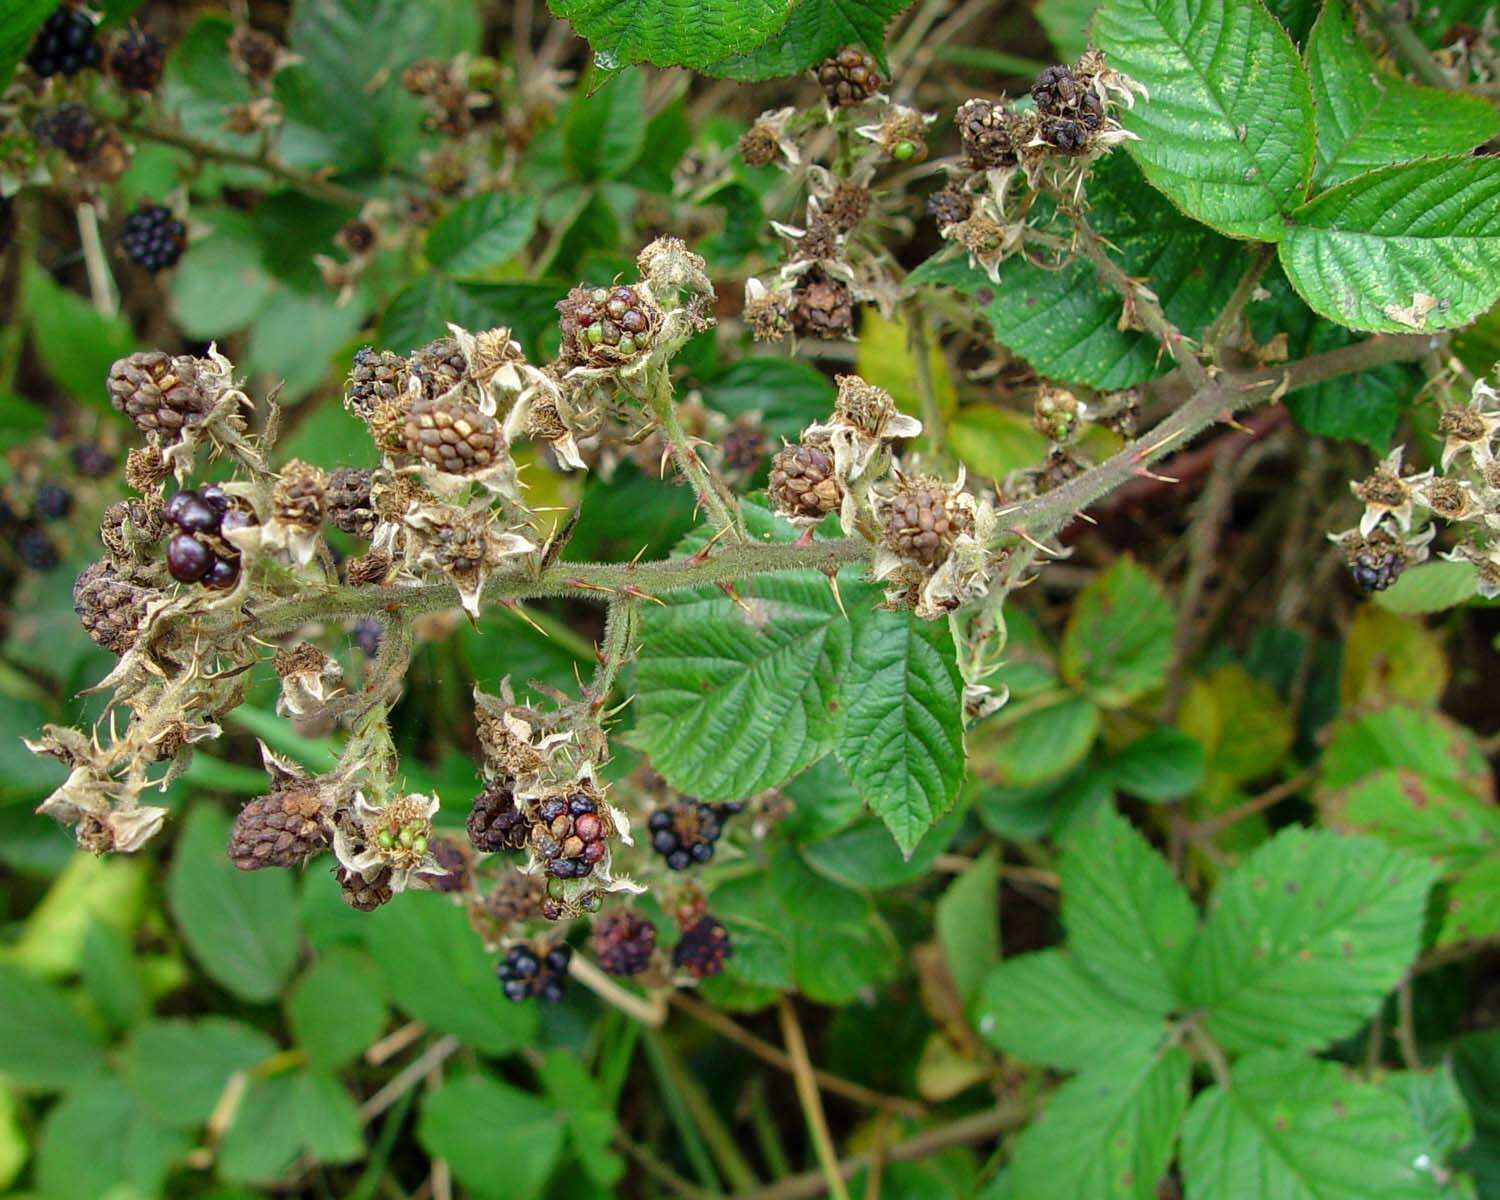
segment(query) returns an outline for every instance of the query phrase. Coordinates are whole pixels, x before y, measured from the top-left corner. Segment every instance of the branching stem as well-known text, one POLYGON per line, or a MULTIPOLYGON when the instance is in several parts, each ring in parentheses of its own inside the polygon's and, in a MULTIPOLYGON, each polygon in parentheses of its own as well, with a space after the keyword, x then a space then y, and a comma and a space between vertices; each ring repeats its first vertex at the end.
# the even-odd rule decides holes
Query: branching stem
POLYGON ((729 536, 738 541, 745 541, 745 534, 737 506, 724 487, 712 475, 694 449, 678 417, 667 368, 662 366, 653 382, 649 398, 651 410, 667 439, 671 455, 678 469, 693 488, 699 503, 707 512, 717 532, 730 531, 729 536))

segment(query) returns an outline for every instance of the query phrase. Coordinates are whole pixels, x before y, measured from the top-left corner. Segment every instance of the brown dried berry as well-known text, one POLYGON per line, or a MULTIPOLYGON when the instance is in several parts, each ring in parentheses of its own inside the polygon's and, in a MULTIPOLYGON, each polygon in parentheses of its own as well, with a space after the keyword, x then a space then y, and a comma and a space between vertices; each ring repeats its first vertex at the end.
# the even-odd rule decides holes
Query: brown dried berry
POLYGON ((834 474, 835 465, 832 454, 827 448, 813 444, 798 443, 784 447, 773 459, 769 480, 769 496, 774 507, 784 515, 815 520, 838 510, 842 502, 843 488, 834 474))
POLYGON ((455 839, 441 836, 433 839, 430 849, 434 858, 443 870, 442 874, 421 876, 422 883, 428 890, 449 894, 470 891, 472 884, 472 878, 469 860, 464 848, 455 839))
POLYGON ((541 875, 529 875, 517 870, 510 870, 501 876, 484 896, 481 902, 481 912, 503 929, 516 923, 536 918, 542 914, 542 905, 546 895, 546 885, 541 875))
POLYGON ((234 69, 256 82, 265 82, 277 68, 281 50, 280 45, 272 35, 241 24, 234 30, 228 41, 229 58, 234 69))
POLYGON ((457 340, 451 337, 436 340, 414 351, 408 362, 410 373, 420 382, 423 396, 429 400, 445 395, 464 382, 468 372, 467 362, 457 340))
POLYGON ((373 879, 368 879, 359 873, 350 871, 338 865, 335 870, 344 902, 361 911, 369 912, 388 902, 394 894, 390 884, 390 872, 383 868, 376 873, 373 879))
POLYGON ((815 69, 815 74, 831 107, 845 107, 859 104, 873 96, 880 88, 882 80, 875 59, 856 46, 847 46, 832 57, 821 62, 815 69))
POLYGON ((406 390, 408 373, 406 362, 390 351, 378 351, 366 346, 355 353, 346 391, 345 403, 351 412, 369 422, 378 409, 399 403, 406 390))
POLYGON ((1017 151, 1022 140, 1019 135, 1022 123, 1019 117, 1002 104, 983 98, 971 98, 956 111, 955 120, 963 148, 972 166, 980 170, 1017 165, 1017 151))
POLYGON ((1081 153, 1087 149, 1089 140, 1089 131, 1078 121, 1068 117, 1054 117, 1048 116, 1041 121, 1038 132, 1041 139, 1054 149, 1064 154, 1073 155, 1081 153))
POLYGON ((776 161, 781 152, 778 139, 770 126, 763 122, 756 122, 739 138, 738 147, 741 158, 748 166, 757 167, 768 165, 776 161))
POLYGON ((69 102, 44 111, 32 123, 32 133, 39 142, 60 150, 72 161, 81 163, 87 160, 93 149, 97 127, 90 111, 82 104, 69 102))
POLYGON ((151 591, 118 578, 109 560, 101 560, 86 568, 79 576, 73 588, 73 607, 84 629, 97 644, 116 654, 124 654, 135 643, 151 591))
POLYGON ((810 222, 804 233, 797 240, 793 259, 809 261, 838 258, 839 245, 839 231, 831 220, 825 217, 819 217, 810 222))
POLYGON ((516 851, 525 847, 529 828, 517 806, 511 788, 502 783, 488 785, 475 799, 466 823, 470 840, 476 849, 482 852, 516 851))
POLYGON ((854 321, 852 292, 845 282, 828 276, 817 268, 802 274, 791 294, 791 301, 786 310, 786 317, 793 331, 798 334, 818 337, 829 340, 847 337, 852 332, 854 321))
POLYGON ((231 830, 227 850, 232 863, 240 870, 253 870, 271 866, 300 867, 330 844, 322 797, 317 786, 304 782, 292 782, 246 804, 237 815, 231 830))
POLYGON ((197 359, 187 356, 173 358, 159 351, 144 351, 119 360, 112 365, 106 387, 113 407, 122 412, 143 432, 163 434, 167 440, 174 440, 183 428, 199 424, 210 409, 211 402, 200 378, 197 359))
POLYGON ((283 523, 308 531, 316 530, 322 524, 325 501, 325 479, 321 470, 299 460, 292 460, 283 470, 272 492, 271 500, 274 517, 283 523))
POLYGON ((404 425, 405 448, 407 453, 420 458, 438 470, 455 475, 471 474, 493 465, 499 455, 503 439, 498 423, 479 409, 455 396, 443 395, 421 400, 412 405, 404 425))
POLYGON ((936 221, 940 229, 967 221, 973 212, 973 202, 971 196, 961 188, 950 184, 928 196, 926 202, 926 210, 936 221))
POLYGON ((324 496, 327 520, 337 529, 352 536, 367 539, 372 535, 376 522, 376 516, 371 501, 371 485, 373 472, 363 468, 339 468, 330 475, 324 496))
POLYGON ((825 218, 837 232, 846 233, 855 228, 867 216, 871 202, 871 194, 868 188, 846 181, 839 183, 823 203, 822 211, 825 218))
POLYGON ((886 543, 898 554, 930 568, 944 561, 960 533, 972 531, 972 515, 955 505, 948 491, 940 485, 920 480, 906 481, 888 505, 884 515, 886 543))

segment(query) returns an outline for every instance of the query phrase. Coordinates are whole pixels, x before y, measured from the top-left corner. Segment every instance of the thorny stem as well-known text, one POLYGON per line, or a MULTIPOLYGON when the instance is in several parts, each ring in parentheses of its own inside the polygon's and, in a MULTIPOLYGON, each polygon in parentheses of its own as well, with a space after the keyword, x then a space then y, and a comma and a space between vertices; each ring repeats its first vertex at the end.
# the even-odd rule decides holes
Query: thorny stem
POLYGON ((631 654, 632 635, 636 621, 637 604, 634 600, 613 598, 608 605, 603 639, 598 651, 599 663, 590 689, 597 704, 604 704, 620 670, 631 654))
POLYGON ((694 449, 678 418, 667 367, 658 368, 649 396, 650 407, 668 441, 670 452, 677 467, 693 488, 699 503, 708 513, 716 531, 721 533, 727 530, 736 541, 745 541, 745 535, 737 506, 732 509, 721 485, 715 480, 694 449))
POLYGON ((1070 216, 1074 230, 1074 242, 1079 253, 1096 267, 1100 279, 1126 299, 1128 311, 1146 330, 1154 335, 1165 350, 1176 361, 1195 393, 1212 392, 1216 386, 1184 335, 1166 315, 1154 293, 1140 281, 1127 274, 1108 254, 1106 242, 1095 232, 1081 213, 1071 212, 1070 216))
MULTIPOLYGON (((1439 342, 1434 335, 1382 335, 1273 369, 1225 374, 1207 393, 1197 393, 1177 371, 1150 384, 1153 396, 1180 405, 1168 418, 1115 455, 1055 489, 1001 511, 1002 525, 1043 541, 1092 504, 1210 426, 1248 407, 1278 399, 1288 392, 1384 364, 1418 360, 1439 342)), ((561 596, 595 600, 630 589, 654 597, 711 584, 728 584, 748 577, 794 570, 836 571, 842 567, 868 561, 874 548, 862 538, 851 537, 798 543, 749 542, 717 548, 709 554, 639 563, 554 563, 540 571, 526 563, 488 579, 480 595, 484 603, 561 596)), ((458 593, 451 583, 430 583, 413 586, 331 587, 322 592, 280 598, 250 612, 218 610, 193 618, 204 635, 250 622, 258 636, 269 639, 313 622, 403 612, 408 618, 458 606, 458 593)))
POLYGON ((1252 249, 1244 272, 1225 306, 1204 333, 1204 342, 1215 358, 1219 357, 1226 341, 1232 336, 1246 306, 1252 297, 1258 284, 1274 257, 1274 247, 1268 243, 1261 243, 1252 249))
POLYGON ((778 1002, 778 1014, 783 1038, 793 1069, 794 1083, 828 1188, 837 1200, 849 1200, 832 1142, 817 1083, 801 1027, 790 1001, 783 995, 778 1002))
POLYGON ((367 201, 364 195, 322 178, 278 163, 267 154, 250 154, 227 149, 178 131, 155 125, 133 122, 124 126, 128 131, 142 138, 182 149, 196 157, 256 169, 312 197, 346 207, 359 208, 367 201))

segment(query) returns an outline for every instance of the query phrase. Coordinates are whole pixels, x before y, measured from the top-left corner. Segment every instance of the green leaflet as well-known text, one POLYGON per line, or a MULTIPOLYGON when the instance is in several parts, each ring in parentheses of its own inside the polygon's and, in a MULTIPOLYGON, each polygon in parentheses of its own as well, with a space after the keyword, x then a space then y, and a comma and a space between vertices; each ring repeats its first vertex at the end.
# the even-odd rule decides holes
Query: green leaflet
POLYGON ((1421 1200, 1443 1194, 1432 1173, 1435 1165, 1412 1115, 1398 1095, 1346 1077, 1340 1065, 1264 1051, 1237 1063, 1228 1087, 1214 1086, 1196 1097, 1183 1130, 1182 1164, 1189 1195, 1196 1200, 1261 1200, 1272 1196, 1314 1200, 1421 1200))
POLYGON ((1008 960, 990 972, 972 1012, 976 1029, 991 1044, 1028 1062, 1068 1070, 1087 1069, 1099 1062, 1148 1053, 1162 1040, 1166 1028, 1162 1016, 1126 1003, 1065 948, 1023 954, 1008 960))
POLYGON ((679 66, 703 69, 724 58, 748 52, 766 41, 786 23, 793 0, 548 0, 554 15, 572 22, 577 33, 589 42, 600 69, 609 70, 643 61, 662 67, 679 66))
POLYGON ((1062 884, 1062 920, 1067 931, 1069 947, 1088 971, 1106 982, 1111 991, 1142 1011, 1165 1014, 1180 1004, 1183 959, 1197 927, 1197 915, 1189 897, 1163 860, 1127 820, 1107 806, 1093 814, 1072 836, 1058 865, 1062 884))
POLYGON ((1500 163, 1493 158, 1464 156, 1420 161, 1371 170, 1321 194, 1292 213, 1278 252, 1288 279, 1313 310, 1351 328, 1379 332, 1404 332, 1460 326, 1483 314, 1500 296, 1500 163))
POLYGON ((795 74, 848 45, 862 45, 882 61, 885 24, 911 4, 912 0, 798 0, 781 31, 754 50, 707 65, 703 70, 707 74, 748 81, 795 74))
POLYGON ((1095 15, 1094 40, 1109 54, 1110 65, 1149 89, 1149 97, 1121 116, 1122 124, 1141 139, 1128 145, 1148 180, 1186 213, 1227 235, 1275 242, 1282 234, 1282 217, 1303 200, 1313 164, 1313 102, 1307 79, 1290 38, 1259 0, 1108 0, 1095 15))
POLYGON ((449 1080, 424 1098, 417 1138, 432 1157, 447 1160, 458 1180, 477 1197, 522 1200, 539 1194, 562 1152, 566 1133, 563 1115, 540 1097, 478 1074, 449 1080))
POLYGON ((1216 889, 1208 918, 1187 958, 1188 1001, 1208 1009, 1207 1031, 1232 1053, 1267 1048, 1312 1049, 1351 1032, 1382 1002, 1418 949, 1428 890, 1437 872, 1429 865, 1373 840, 1291 827, 1250 855, 1216 889))
POLYGON ((425 246, 427 256, 434 266, 454 276, 472 275, 503 264, 525 245, 536 227, 539 205, 535 197, 522 197, 499 193, 485 193, 465 201, 449 212, 428 231, 425 246))
POLYGON ((1317 145, 1314 184, 1320 188, 1335 185, 1369 169, 1419 157, 1463 153, 1486 141, 1500 129, 1500 121, 1489 104, 1479 97, 1415 85, 1381 69, 1358 36, 1341 0, 1328 0, 1313 30, 1306 49, 1307 68, 1315 104, 1317 145))
POLYGON ((1188 1099, 1189 1062, 1182 1048, 1174 1046, 1162 1052, 1140 1052, 1109 1059, 1067 1082, 1053 1095, 1041 1117, 1021 1134, 1015 1145, 1010 1175, 1013 1196, 1027 1200, 1157 1200, 1157 1183, 1171 1161, 1172 1145, 1188 1099))
POLYGON ((1119 559, 1092 580, 1078 598, 1063 636, 1060 661, 1064 678, 1104 707, 1119 708, 1164 684, 1171 657, 1174 613, 1158 580, 1128 557, 1119 559))

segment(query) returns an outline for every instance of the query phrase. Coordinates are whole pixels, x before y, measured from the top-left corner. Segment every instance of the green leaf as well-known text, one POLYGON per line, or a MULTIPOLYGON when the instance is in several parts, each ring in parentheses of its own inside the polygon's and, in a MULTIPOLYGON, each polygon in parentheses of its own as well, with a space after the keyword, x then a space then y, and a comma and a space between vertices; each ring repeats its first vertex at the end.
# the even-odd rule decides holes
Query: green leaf
POLYGON ((708 407, 732 416, 759 412, 764 427, 771 437, 795 438, 806 425, 826 418, 834 405, 835 391, 828 378, 809 363, 795 359, 754 356, 738 361, 703 386, 703 401, 708 407))
POLYGON ((880 59, 883 55, 885 25, 897 14, 909 6, 912 0, 797 0, 780 32, 752 51, 703 66, 703 73, 747 81, 794 75, 848 45, 862 45, 880 59))
POLYGON ((543 1060, 540 1073, 547 1095, 558 1111, 566 1115, 570 1143, 574 1158, 592 1182, 601 1188, 607 1188, 617 1183, 624 1173, 624 1162, 611 1148, 615 1132, 615 1117, 602 1088, 574 1055, 564 1051, 551 1051, 543 1060))
POLYGON ((965 771, 962 679, 948 622, 922 622, 905 612, 855 611, 851 659, 841 692, 844 722, 835 751, 865 802, 883 820, 903 852, 909 855, 927 830, 952 807, 965 771))
MULTIPOLYGON (((631 741, 650 755, 653 767, 675 788, 705 799, 734 799, 780 784, 833 748, 842 720, 839 685, 851 658, 852 627, 823 575, 803 570, 759 578, 740 585, 741 606, 713 585, 672 595, 665 606, 652 606, 642 614, 642 647, 636 674, 638 724, 631 741)), ((754 506, 746 508, 753 535, 774 529, 780 540, 790 540, 791 528, 754 506)), ((869 604, 874 588, 852 581, 841 585, 844 605, 852 611, 869 604)))
POLYGON ((339 1163, 357 1160, 365 1150, 358 1108, 338 1078, 309 1068, 305 1068, 251 1081, 219 1146, 218 1166, 221 1176, 233 1182, 270 1184, 283 1176, 304 1155, 315 1163, 339 1163))
POLYGON ((1317 138, 1315 184, 1320 189, 1338 184, 1368 169, 1419 158, 1468 152, 1500 131, 1500 122, 1490 105, 1479 97, 1415 85, 1381 69, 1357 33, 1341 0, 1329 0, 1315 25, 1306 48, 1307 69, 1315 104, 1317 138))
POLYGON ((104 1064, 99 1040, 61 992, 11 966, 0 964, 0 1021, 7 1032, 0 1040, 0 1075, 25 1086, 56 1090, 70 1086, 95 1074, 104 1064))
POLYGON ((1108 761, 1107 768, 1117 788, 1135 798, 1153 802, 1163 802, 1181 799, 1197 789, 1204 779, 1206 758, 1203 746, 1193 738, 1169 726, 1163 726, 1149 731, 1126 746, 1108 761))
POLYGON ((153 1021, 138 1027, 120 1053, 120 1075, 154 1117, 175 1128, 190 1129, 205 1123, 221 1098, 231 1076, 256 1067, 277 1052, 275 1043, 261 1031, 228 1018, 212 1016, 194 1020, 179 1018, 153 1021))
POLYGON ((535 1032, 535 1008, 506 1002, 495 978, 492 963, 469 926, 463 911, 441 894, 412 892, 367 917, 369 950, 384 974, 392 1000, 412 1018, 456 1036, 486 1054, 503 1055, 526 1043, 535 1032))
POLYGON ((7 86, 18 63, 24 58, 34 34, 43 22, 57 6, 58 0, 15 0, 0 17, 0 91, 7 86))
POLYGON ((42 1130, 37 1159, 37 1181, 47 1200, 95 1200, 116 1195, 148 1197, 162 1194, 171 1163, 185 1154, 191 1144, 185 1135, 165 1128, 140 1107, 128 1090, 115 1079, 104 1079, 69 1093, 50 1113, 42 1130))
POLYGON ((188 814, 183 826, 166 886, 169 909, 191 952, 210 977, 246 1001, 265 1002, 275 998, 294 966, 298 939, 292 884, 286 872, 276 871, 243 872, 232 866, 225 852, 230 820, 221 811, 207 804, 199 804, 188 814))
POLYGON ((1463 1153, 1457 1165, 1473 1171, 1484 1198, 1495 1196, 1500 1185, 1500 1029, 1466 1035, 1455 1043, 1452 1053, 1453 1070, 1472 1115, 1477 1135, 1473 1146, 1463 1153))
POLYGON ((138 349, 129 325, 120 318, 101 315, 85 298, 57 284, 46 272, 28 263, 22 277, 23 302, 34 346, 49 374, 78 400, 98 410, 112 412, 104 386, 113 361, 138 349))
MULTIPOLYGON (((918 268, 909 281, 951 285, 976 298, 997 339, 1050 379, 1108 390, 1130 387, 1170 368, 1152 335, 1119 329, 1122 301, 1115 293, 1099 284, 1095 268, 1079 257, 1057 271, 1041 269, 1017 255, 1001 265, 998 285, 962 260, 930 261, 918 268)), ((1243 265, 1244 249, 1190 219, 1147 185, 1127 155, 1114 154, 1098 163, 1090 183, 1090 220, 1097 232, 1118 248, 1117 262, 1132 276, 1146 279, 1172 321, 1191 336, 1196 336, 1227 300, 1243 265)))
POLYGON ((1355 784, 1323 798, 1322 809, 1325 822, 1331 826, 1376 836, 1396 847, 1433 860, 1450 869, 1467 867, 1500 849, 1500 810, 1482 801, 1468 788, 1447 778, 1422 776, 1407 768, 1384 767, 1365 776, 1355 784))
POLYGON ((1028 1200, 1157 1200, 1157 1184, 1171 1160, 1173 1142, 1188 1099, 1189 1061, 1181 1048, 1174 1046, 1161 1053, 1138 1053, 1105 1061, 1064 1084, 1051 1098, 1040 1119, 1025 1129, 1015 1143, 1009 1179, 1013 1195, 1028 1200))
POLYGON ((960 410, 950 423, 948 431, 951 443, 971 474, 1001 482, 1010 471, 1034 466, 1045 459, 1047 442, 1020 414, 996 407, 972 406, 960 410))
POLYGON ((1430 866, 1373 840, 1289 827, 1251 855, 1217 887, 1206 922, 1188 957, 1188 1000, 1208 1010, 1206 1029, 1228 1050, 1241 1053, 1268 1047, 1311 1050, 1350 1033, 1379 1006, 1419 948, 1428 890, 1437 872, 1430 866))
POLYGON ((1000 944, 998 851, 994 847, 979 857, 949 885, 935 906, 934 925, 951 975, 962 999, 967 1003, 975 998, 990 971, 998 961, 1000 944))
MULTIPOLYGON (((882 822, 875 819, 856 819, 854 823, 822 838, 809 837, 815 831, 811 821, 805 823, 795 836, 808 863, 821 873, 856 888, 874 891, 903 886, 929 873, 937 856, 946 850, 960 830, 964 814, 960 806, 929 830, 908 855, 901 851, 882 822)), ((842 811, 845 787, 853 801, 856 818, 863 818, 864 808, 856 791, 833 759, 826 759, 802 775, 789 790, 801 805, 812 803, 835 817, 842 811), (818 768, 828 764, 841 778, 834 791, 826 791, 818 768)))
POLYGON ((141 1022, 149 1012, 149 1002, 130 940, 116 928, 93 916, 88 922, 80 968, 85 987, 92 1001, 112 1030, 118 1032, 141 1022))
POLYGON ((347 950, 334 950, 320 956, 316 964, 298 981, 288 1000, 288 1011, 295 1038, 314 1066, 332 1071, 354 1060, 380 1033, 387 1017, 380 974, 366 956, 347 950))
POLYGON ((639 157, 644 144, 645 126, 642 120, 644 76, 640 70, 631 68, 610 76, 591 90, 580 89, 575 96, 563 129, 565 158, 576 176, 586 182, 618 177, 626 173, 639 157))
POLYGON ((1405 570, 1391 587, 1375 596, 1375 603, 1387 611, 1407 615, 1440 612, 1464 603, 1477 594, 1477 577, 1473 563, 1433 559, 1405 570))
POLYGON ((4 1083, 0 1083, 0 1189, 7 1188, 16 1180, 25 1165, 29 1152, 26 1132, 22 1125, 22 1114, 20 1106, 11 1091, 4 1083))
POLYGON ((501 325, 509 326, 524 345, 534 348, 537 336, 557 320, 553 305, 566 289, 546 282, 462 283, 431 273, 407 285, 391 300, 378 325, 378 343, 403 354, 425 343, 447 335, 449 321, 474 331, 501 325))
POLYGON ((1350 328, 1379 332, 1407 332, 1448 328, 1468 323, 1486 311, 1500 296, 1500 163, 1493 158, 1464 156, 1421 161, 1371 170, 1325 192, 1293 212, 1278 253, 1288 279, 1313 310, 1350 328))
POLYGON ((1094 20, 1094 40, 1109 55, 1110 65, 1146 87, 1150 95, 1121 116, 1122 125, 1141 139, 1128 144, 1130 151, 1150 182, 1189 215, 1230 236, 1276 242, 1283 234, 1283 216, 1303 200, 1313 164, 1313 98, 1292 41, 1259 0, 1105 0, 1094 20))
POLYGON ((610 71, 642 60, 660 67, 683 66, 701 70, 724 58, 745 53, 764 42, 786 23, 792 0, 548 0, 555 16, 572 22, 578 35, 589 42, 600 70, 610 71))
POLYGON ((1222 666, 1205 679, 1193 681, 1178 714, 1181 728, 1206 749, 1208 773, 1237 784, 1271 773, 1295 739, 1290 713, 1270 683, 1249 674, 1242 666, 1232 663, 1222 666))
POLYGON ((1437 939, 1439 946, 1492 938, 1500 933, 1500 856, 1492 856, 1464 870, 1447 890, 1442 922, 1437 939))
POLYGON ((1096 0, 1038 0, 1032 7, 1033 14, 1046 33, 1061 61, 1072 62, 1088 50, 1090 22, 1098 5, 1096 0))
POLYGON ((1419 1129, 1398 1096, 1345 1076, 1340 1065, 1265 1051, 1246 1058, 1235 1066, 1229 1087, 1213 1086, 1195 1099, 1183 1130, 1182 1164, 1188 1194, 1196 1200, 1259 1200, 1270 1196, 1315 1200, 1422 1200, 1441 1195, 1419 1129))
POLYGON ((450 1080, 424 1098, 416 1136, 430 1156, 447 1161, 457 1179, 477 1196, 502 1200, 524 1200, 539 1194, 560 1158, 566 1131, 566 1116, 536 1096, 480 1075, 450 1080))
POLYGON ((1142 1010, 1124 1000, 1082 966, 1075 955, 1061 948, 1020 955, 1007 960, 987 975, 981 996, 972 1013, 977 1031, 993 1046, 1033 1064, 1068 1070, 1087 1069, 1101 1062, 1138 1058, 1151 1052, 1163 1039, 1166 1027, 1161 1014, 1142 1010))
POLYGON ((1089 694, 1096 703, 1109 708, 1122 707, 1164 684, 1172 653, 1173 610, 1159 582, 1130 558, 1121 558, 1094 578, 1078 597, 1063 636, 1060 661, 1064 678, 1089 694))
POLYGON ((1027 787, 1053 780, 1067 773, 1088 754, 1098 733, 1100 718, 1099 710, 1089 698, 1067 695, 1059 700, 1025 712, 1001 730, 987 758, 1001 783, 1018 787, 1027 787))
POLYGON ((535 197, 486 192, 462 202, 429 229, 424 251, 432 265, 454 276, 475 275, 506 262, 527 243, 536 227, 539 203, 535 197))
POLYGON ((1059 862, 1062 893, 1062 920, 1068 932, 1068 945, 1085 969, 1106 982, 1111 990, 1134 1007, 1165 1014, 1179 1003, 1184 955, 1196 929, 1198 917, 1187 894, 1163 860, 1127 820, 1109 808, 1103 808, 1075 830, 1059 862))
POLYGON ((1381 768, 1391 766, 1405 767, 1424 777, 1450 780, 1487 795, 1492 786, 1489 766, 1472 732, 1440 714, 1402 705, 1395 705, 1346 718, 1336 725, 1322 759, 1320 788, 1330 790, 1342 788, 1381 768))
POLYGON ((249 220, 238 214, 213 215, 217 228, 191 243, 171 277, 168 290, 173 317, 187 334, 201 338, 217 338, 247 326, 270 304, 277 284, 264 265, 262 247, 249 220))
POLYGON ((1383 1080, 1384 1089, 1401 1098, 1422 1136, 1425 1149, 1431 1161, 1438 1163, 1446 1162, 1453 1153, 1469 1143, 1474 1131, 1474 1122, 1455 1077, 1452 1060, 1446 1060, 1433 1069, 1394 1072, 1383 1080))

